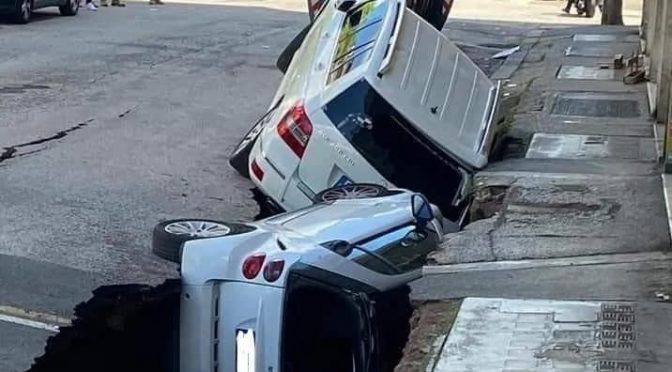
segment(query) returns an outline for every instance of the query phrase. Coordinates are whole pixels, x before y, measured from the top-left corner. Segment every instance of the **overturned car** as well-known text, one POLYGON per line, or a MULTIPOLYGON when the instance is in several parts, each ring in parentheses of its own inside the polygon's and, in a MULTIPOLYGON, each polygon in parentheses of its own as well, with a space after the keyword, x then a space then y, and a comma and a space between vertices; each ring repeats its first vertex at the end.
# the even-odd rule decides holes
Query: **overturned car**
POLYGON ((278 64, 286 72, 268 111, 253 127, 231 154, 230 164, 243 175, 248 176, 279 210, 293 210, 309 205, 317 193, 329 187, 363 182, 414 190, 425 194, 450 221, 463 221, 469 203, 472 173, 486 165, 495 132, 494 125, 499 98, 499 86, 491 81, 479 68, 435 27, 410 10, 402 0, 363 0, 359 1, 331 1, 319 8, 314 20, 290 45, 280 58, 278 64))
POLYGON ((407 283, 419 276, 427 254, 435 249, 443 236, 441 217, 423 195, 403 190, 389 190, 377 185, 355 184, 325 190, 314 205, 259 221, 245 224, 193 219, 168 220, 157 225, 153 234, 153 252, 163 258, 180 264, 180 278, 170 286, 143 288, 119 286, 102 290, 88 303, 78 306, 76 322, 48 341, 46 354, 39 358, 31 371, 98 371, 323 372, 391 372, 399 359, 409 328, 410 307, 407 283))

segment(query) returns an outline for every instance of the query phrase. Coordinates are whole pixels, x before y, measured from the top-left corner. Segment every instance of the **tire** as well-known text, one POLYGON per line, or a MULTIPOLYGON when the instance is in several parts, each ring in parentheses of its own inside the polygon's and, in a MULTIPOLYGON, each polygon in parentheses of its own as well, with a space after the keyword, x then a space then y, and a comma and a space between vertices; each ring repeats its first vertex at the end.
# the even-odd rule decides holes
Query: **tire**
POLYGON ((162 222, 156 225, 153 231, 152 244, 152 251, 156 256, 175 263, 181 263, 183 245, 186 241, 219 237, 243 234, 254 230, 254 228, 247 225, 200 219, 177 219, 162 222))
POLYGON ((62 16, 73 16, 77 15, 79 8, 79 0, 67 0, 65 5, 61 6, 59 6, 59 11, 62 16))
POLYGON ((19 24, 27 24, 31 18, 33 5, 32 0, 17 0, 15 8, 14 21, 19 24))
POLYGON ((314 203, 327 203, 344 199, 357 199, 382 197, 390 195, 390 190, 380 185, 365 183, 360 183, 358 184, 353 184, 329 188, 322 191, 317 194, 314 199, 314 203))
POLYGON ((310 30, 312 24, 309 24, 298 34, 295 37, 287 46, 280 55, 276 61, 276 67, 284 74, 285 74, 292 60, 295 53, 299 49, 308 33, 310 30))
POLYGON ((65 371, 74 372, 97 371, 104 372, 121 371, 176 372, 179 368, 179 313, 181 285, 179 279, 171 279, 156 287, 141 285, 120 285, 101 287, 95 290, 91 299, 75 307, 75 318, 71 326, 61 328, 59 333, 51 337, 47 341, 44 354, 36 358, 29 372, 65 371))
POLYGON ((268 113, 252 127, 241 140, 231 153, 229 157, 229 164, 242 176, 249 179, 249 157, 252 149, 266 121, 264 119, 268 117, 268 113))

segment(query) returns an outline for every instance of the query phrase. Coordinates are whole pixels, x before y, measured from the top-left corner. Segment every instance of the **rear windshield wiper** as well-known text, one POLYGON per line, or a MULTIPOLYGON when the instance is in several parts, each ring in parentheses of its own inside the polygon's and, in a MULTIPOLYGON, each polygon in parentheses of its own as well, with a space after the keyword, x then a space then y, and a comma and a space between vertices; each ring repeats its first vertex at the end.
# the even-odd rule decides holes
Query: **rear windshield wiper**
POLYGON ((339 240, 335 240, 337 241, 332 241, 321 244, 324 247, 344 257, 348 257, 352 252, 353 250, 357 250, 381 262, 384 266, 390 270, 392 274, 402 274, 403 272, 396 265, 377 253, 360 246, 345 241, 339 240))

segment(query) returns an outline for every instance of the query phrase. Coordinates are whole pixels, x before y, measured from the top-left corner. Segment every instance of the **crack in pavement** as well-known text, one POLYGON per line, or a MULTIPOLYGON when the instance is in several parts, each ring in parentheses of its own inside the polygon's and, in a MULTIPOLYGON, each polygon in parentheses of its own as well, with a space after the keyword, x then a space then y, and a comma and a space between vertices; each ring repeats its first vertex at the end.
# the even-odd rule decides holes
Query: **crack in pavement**
POLYGON ((82 128, 94 121, 95 119, 91 118, 87 120, 71 127, 67 129, 60 131, 53 135, 48 137, 42 138, 35 140, 3 148, 4 151, 0 153, 0 163, 13 158, 37 152, 38 150, 25 153, 17 155, 20 148, 23 148, 38 145, 57 140, 63 138, 69 134, 82 128))

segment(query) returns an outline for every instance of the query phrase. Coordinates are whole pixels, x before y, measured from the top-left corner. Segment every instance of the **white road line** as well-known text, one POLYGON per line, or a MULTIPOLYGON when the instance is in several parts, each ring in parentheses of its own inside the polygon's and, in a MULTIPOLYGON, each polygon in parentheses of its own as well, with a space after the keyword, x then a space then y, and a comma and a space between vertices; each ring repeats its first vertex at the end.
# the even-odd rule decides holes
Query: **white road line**
POLYGON ((48 331, 53 332, 59 332, 59 326, 31 320, 21 318, 2 314, 0 314, 0 322, 6 322, 29 327, 48 331))
POLYGON ((0 322, 10 323, 53 332, 58 332, 59 327, 70 325, 70 320, 59 316, 27 310, 9 306, 0 305, 0 322))
POLYGON ((560 267, 598 265, 617 264, 672 260, 672 255, 660 252, 648 252, 644 253, 620 254, 575 257, 563 258, 508 261, 484 262, 445 265, 425 266, 422 271, 424 275, 432 275, 451 274, 469 272, 497 271, 560 267))

